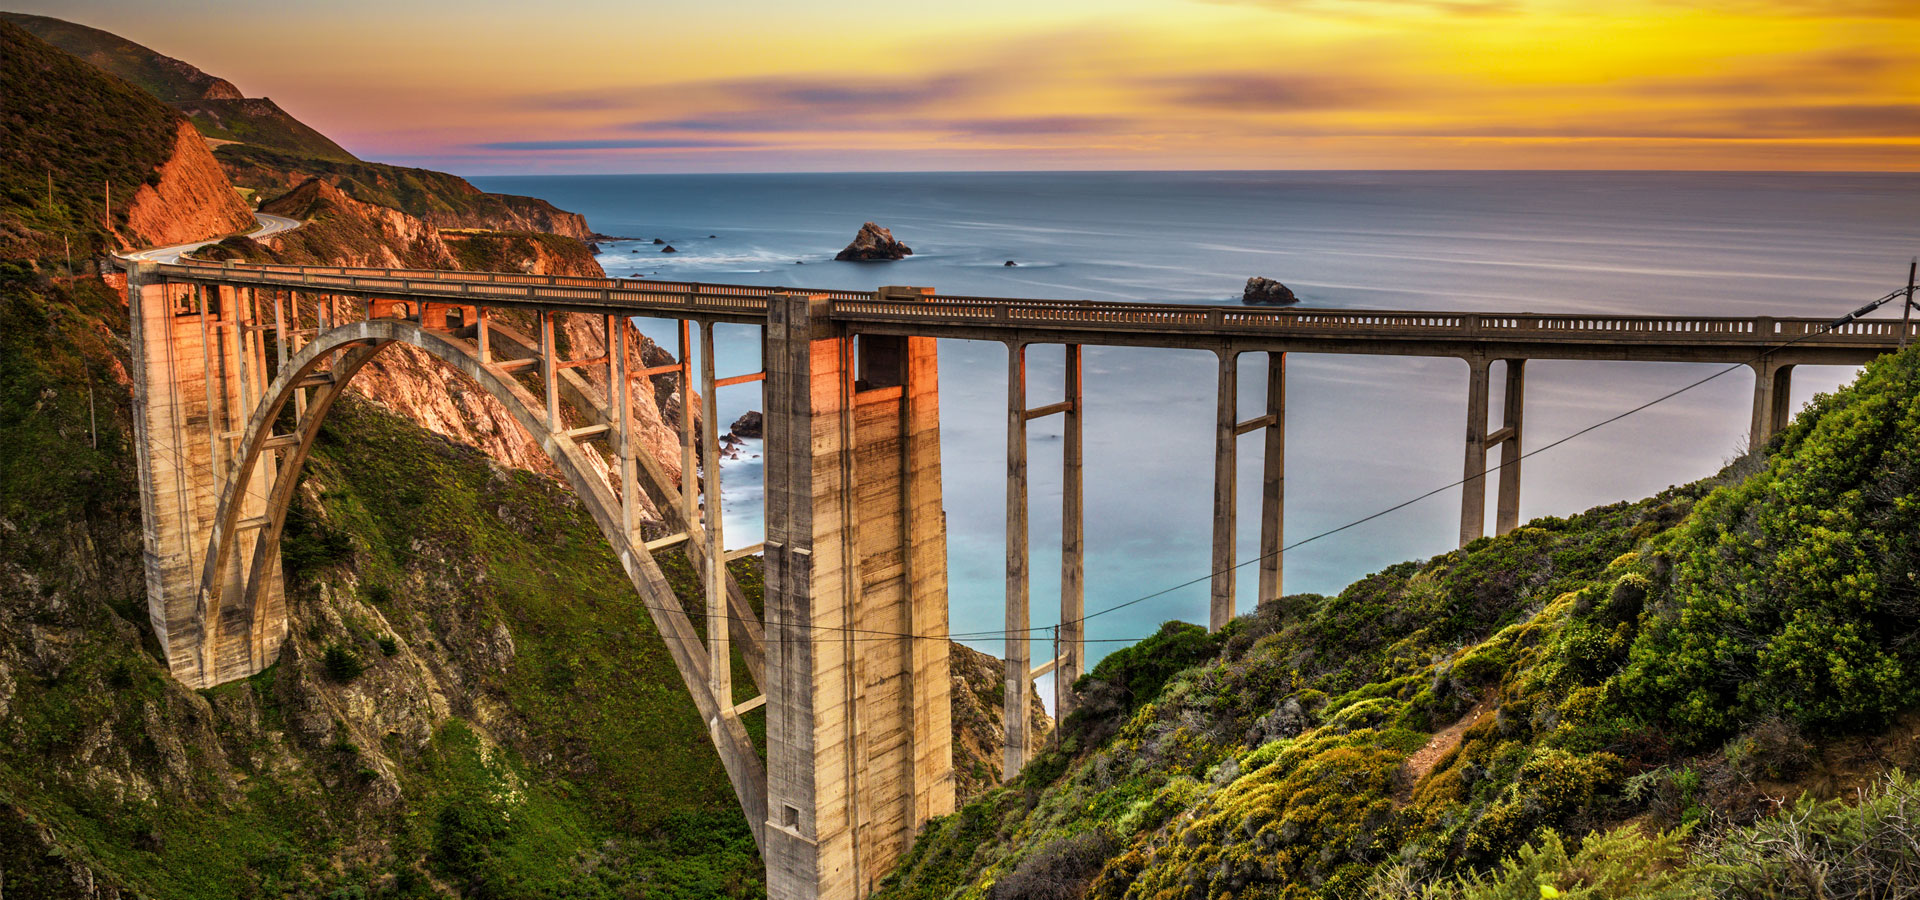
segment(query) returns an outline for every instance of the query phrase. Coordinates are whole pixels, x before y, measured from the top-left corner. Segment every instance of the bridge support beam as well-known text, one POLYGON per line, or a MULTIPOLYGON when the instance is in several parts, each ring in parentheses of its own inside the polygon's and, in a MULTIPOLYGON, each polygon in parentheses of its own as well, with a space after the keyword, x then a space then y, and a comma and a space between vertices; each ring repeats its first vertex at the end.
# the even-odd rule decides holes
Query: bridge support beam
POLYGON ((1756 451, 1764 447, 1772 436, 1788 425, 1792 417, 1791 394, 1791 378, 1794 365, 1778 363, 1768 358, 1752 363, 1756 378, 1749 442, 1749 451, 1756 451))
POLYGON ((1263 476, 1260 549, 1261 557, 1257 604, 1275 601, 1283 595, 1284 497, 1286 399, 1286 353, 1269 351, 1263 476))
POLYGON ((1027 453, 1026 344, 1015 342, 1009 344, 1007 456, 1006 574, 1003 709, 1004 740, 1002 780, 1012 780, 1024 766, 1032 749, 1031 721, 1027 710, 1031 668, 1030 553, 1027 453))
MULTIPOLYGON (((168 284, 157 275, 154 263, 141 263, 130 271, 128 292, 134 356, 135 427, 150 619, 174 677, 191 688, 209 687, 256 673, 275 659, 286 634, 284 598, 276 559, 266 581, 261 610, 204 610, 200 590, 204 553, 217 518, 221 490, 231 478, 235 447, 266 381, 258 341, 248 342, 244 333, 260 325, 245 313, 238 288, 168 284)), ((240 504, 240 518, 252 521, 265 516, 272 454, 264 454, 240 504)), ((241 560, 250 559, 258 529, 237 536, 242 551, 233 555, 223 578, 229 596, 239 596, 247 576, 241 560)))
POLYGON ((1220 352, 1217 397, 1217 408, 1209 630, 1217 632, 1231 620, 1235 613, 1235 542, 1237 531, 1237 499, 1238 351, 1228 349, 1220 352))
POLYGON ((941 503, 936 349, 933 339, 850 334, 827 319, 827 299, 784 294, 771 297, 766 349, 766 449, 767 817, 764 855, 769 898, 860 898, 869 894, 925 821, 953 809, 947 634, 944 515, 941 503))

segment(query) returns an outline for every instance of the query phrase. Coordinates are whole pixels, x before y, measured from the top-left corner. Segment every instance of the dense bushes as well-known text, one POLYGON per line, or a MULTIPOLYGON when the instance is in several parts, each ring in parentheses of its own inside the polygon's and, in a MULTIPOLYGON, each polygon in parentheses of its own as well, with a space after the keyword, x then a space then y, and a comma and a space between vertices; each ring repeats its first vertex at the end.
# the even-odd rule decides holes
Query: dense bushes
POLYGON ((1850 388, 1817 399, 1777 441, 1768 467, 1749 479, 1723 488, 1699 504, 1689 521, 1656 546, 1672 569, 1654 602, 1658 610, 1614 686, 1621 715, 1642 715, 1688 745, 1703 746, 1775 711, 1813 729, 1870 728, 1920 699, 1920 645, 1905 639, 1920 627, 1920 379, 1920 358, 1910 353, 1877 361, 1850 388))
POLYGON ((1549 518, 1427 561, 1390 566, 1332 597, 1301 595, 1267 605, 1213 637, 1177 625, 1105 662, 1077 685, 1082 701, 1058 750, 1041 756, 1015 785, 930 828, 882 896, 968 898, 1065 889, 1063 840, 1096 832, 1113 850, 1085 895, 1103 900, 1255 900, 1259 898, 1527 898, 1820 896, 1816 878, 1914 877, 1893 826, 1813 801, 1771 820, 1774 798, 1851 784, 1862 758, 1881 766, 1919 763, 1920 717, 1902 718, 1898 734, 1868 748, 1860 737, 1920 703, 1920 584, 1920 350, 1873 364, 1855 387, 1819 401, 1761 457, 1744 458, 1707 481, 1565 519, 1549 518), (1689 852, 1723 862, 1715 882, 1689 852))

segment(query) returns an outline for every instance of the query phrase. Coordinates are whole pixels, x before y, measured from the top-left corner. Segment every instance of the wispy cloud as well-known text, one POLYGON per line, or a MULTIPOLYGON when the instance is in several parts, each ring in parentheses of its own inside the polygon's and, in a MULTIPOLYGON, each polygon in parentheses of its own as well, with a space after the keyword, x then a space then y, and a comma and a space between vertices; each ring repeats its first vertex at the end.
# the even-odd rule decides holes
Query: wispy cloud
POLYGON ((670 138, 660 139, 635 139, 615 138, 611 139, 530 140, 489 142, 470 145, 472 149, 498 151, 632 150, 718 149, 759 146, 758 143, 733 140, 703 140, 670 138))
POLYGON ((1147 91, 1159 94, 1159 99, 1183 106, 1235 112, 1282 112, 1350 107, 1375 102, 1388 92, 1381 87, 1360 79, 1304 74, 1275 75, 1267 73, 1230 71, 1159 78, 1139 82, 1147 91))

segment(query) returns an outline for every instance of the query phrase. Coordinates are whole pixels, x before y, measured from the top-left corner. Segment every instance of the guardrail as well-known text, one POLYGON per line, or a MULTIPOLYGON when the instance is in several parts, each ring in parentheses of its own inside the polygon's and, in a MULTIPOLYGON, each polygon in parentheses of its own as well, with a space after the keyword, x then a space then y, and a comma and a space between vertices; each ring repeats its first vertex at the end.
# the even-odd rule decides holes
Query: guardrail
MULTIPOLYGON (((640 316, 654 310, 666 316, 704 314, 751 318, 765 316, 769 294, 788 291, 830 299, 833 319, 857 323, 913 323, 1038 331, 1055 330, 1325 338, 1530 341, 1577 343, 1679 344, 1768 344, 1803 338, 1806 343, 1890 348, 1900 338, 1901 322, 1857 320, 1821 333, 1830 320, 1804 318, 1623 316, 1260 308, 1100 301, 1073 301, 932 295, 907 301, 871 292, 547 275, 347 267, 238 265, 185 260, 156 266, 164 278, 276 286, 320 291, 333 290, 456 303, 548 303, 624 310, 640 316)), ((1909 335, 1920 338, 1920 324, 1909 335)))

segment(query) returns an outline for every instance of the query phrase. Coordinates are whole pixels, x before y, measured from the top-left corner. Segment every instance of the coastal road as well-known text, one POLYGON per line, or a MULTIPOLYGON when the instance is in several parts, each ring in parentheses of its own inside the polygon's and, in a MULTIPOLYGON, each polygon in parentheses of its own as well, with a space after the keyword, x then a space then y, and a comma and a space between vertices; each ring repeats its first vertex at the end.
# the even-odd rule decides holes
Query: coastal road
MULTIPOLYGON (((125 254, 125 259, 140 261, 177 262, 180 256, 197 248, 218 242, 220 238, 215 239, 151 249, 125 254)), ((296 229, 304 223, 294 219, 256 212, 253 214, 261 226, 245 236, 256 239, 296 229)))

